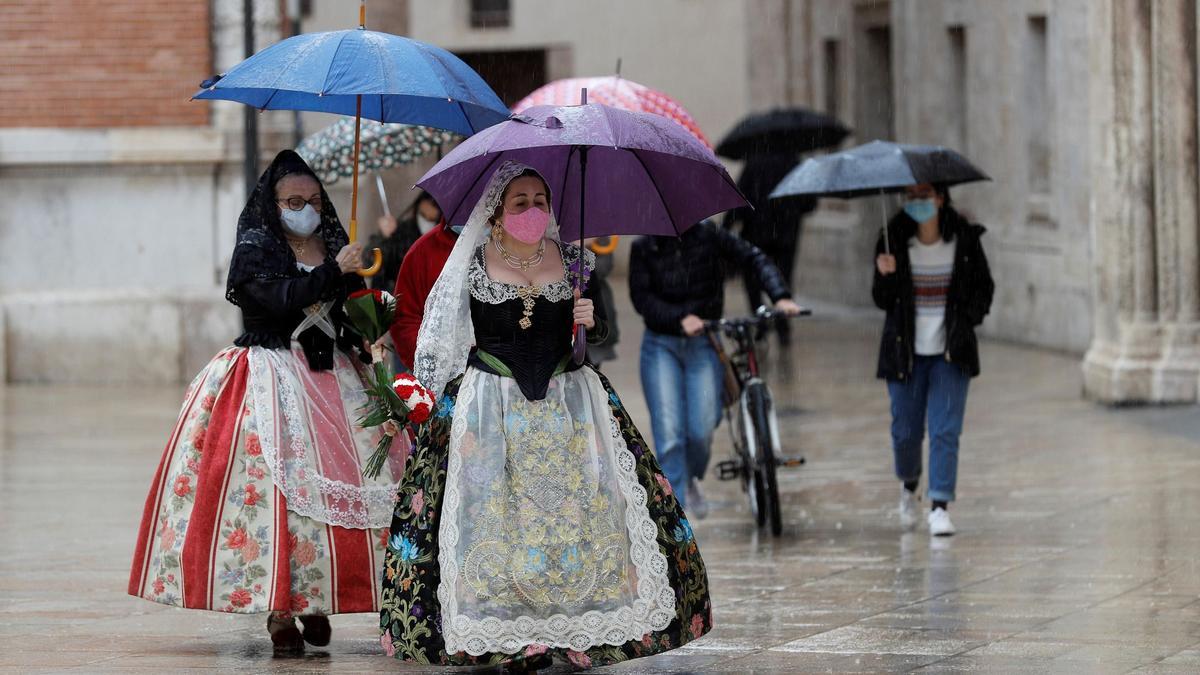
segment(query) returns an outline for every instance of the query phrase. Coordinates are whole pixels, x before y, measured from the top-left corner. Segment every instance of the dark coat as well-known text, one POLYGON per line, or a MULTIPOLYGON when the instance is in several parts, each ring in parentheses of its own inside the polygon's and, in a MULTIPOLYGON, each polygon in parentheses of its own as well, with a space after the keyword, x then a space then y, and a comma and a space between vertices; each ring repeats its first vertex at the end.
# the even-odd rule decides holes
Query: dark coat
POLYGON ((725 266, 732 263, 736 269, 756 274, 772 301, 790 297, 790 292, 778 269, 762 251, 729 231, 705 221, 686 231, 681 237, 659 236, 644 236, 634 242, 631 254, 629 286, 634 307, 644 319, 648 329, 662 334, 683 335, 681 320, 690 313, 708 321, 721 318, 723 311, 725 266))
POLYGON ((373 263, 373 255, 371 251, 375 248, 381 249, 383 260, 382 268, 378 274, 371 278, 372 287, 391 292, 394 287, 404 258, 408 251, 421 235, 414 216, 398 222, 396 230, 387 238, 378 233, 371 235, 364 249, 364 265, 369 266, 373 263))
MULTIPOLYGON (((975 327, 981 324, 991 307, 994 285, 981 241, 986 228, 970 223, 951 207, 944 207, 940 213, 943 237, 946 241, 957 240, 954 264, 945 309, 946 344, 945 359, 958 365, 971 378, 980 374, 978 344, 975 327)), ((913 368, 916 318, 915 295, 907 243, 916 233, 918 224, 902 212, 891 220, 888 230, 897 267, 895 274, 884 276, 875 269, 872 293, 875 305, 886 312, 879 354, 877 378, 902 381, 911 377, 913 368)), ((876 245, 876 256, 885 252, 882 235, 876 245)))

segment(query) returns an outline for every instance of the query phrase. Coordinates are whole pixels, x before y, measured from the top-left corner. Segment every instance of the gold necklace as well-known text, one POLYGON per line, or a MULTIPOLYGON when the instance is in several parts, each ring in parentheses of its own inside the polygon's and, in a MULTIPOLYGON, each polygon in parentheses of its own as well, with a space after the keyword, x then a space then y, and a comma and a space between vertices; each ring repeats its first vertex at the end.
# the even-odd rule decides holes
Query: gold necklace
POLYGON ((297 258, 303 258, 306 252, 308 243, 312 239, 306 239, 297 244, 295 240, 288 238, 288 242, 292 247, 297 258))
POLYGON ((542 290, 540 286, 533 285, 527 286, 519 286, 517 289, 517 295, 523 302, 524 308, 523 315, 518 324, 523 330, 527 330, 532 326, 532 322, 531 318, 535 304, 536 298, 541 296, 542 290))
POLYGON ((492 239, 494 246, 504 261, 510 268, 524 271, 528 271, 542 262, 545 252, 545 239, 540 242, 537 252, 527 258, 520 257, 508 251, 500 241, 500 237, 493 237, 492 239))

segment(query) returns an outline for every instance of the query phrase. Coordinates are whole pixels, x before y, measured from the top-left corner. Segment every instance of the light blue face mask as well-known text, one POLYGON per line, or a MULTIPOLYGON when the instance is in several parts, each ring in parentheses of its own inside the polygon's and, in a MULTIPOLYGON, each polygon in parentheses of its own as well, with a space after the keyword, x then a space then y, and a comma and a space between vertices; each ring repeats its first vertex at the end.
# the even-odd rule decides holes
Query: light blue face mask
POLYGON ((451 225, 450 228, 451 230, 456 236, 461 234, 465 227, 465 224, 461 224, 457 225, 451 225))
POLYGON ((926 222, 936 216, 938 209, 933 199, 915 199, 907 202, 904 206, 904 212, 911 218, 918 223, 926 222))

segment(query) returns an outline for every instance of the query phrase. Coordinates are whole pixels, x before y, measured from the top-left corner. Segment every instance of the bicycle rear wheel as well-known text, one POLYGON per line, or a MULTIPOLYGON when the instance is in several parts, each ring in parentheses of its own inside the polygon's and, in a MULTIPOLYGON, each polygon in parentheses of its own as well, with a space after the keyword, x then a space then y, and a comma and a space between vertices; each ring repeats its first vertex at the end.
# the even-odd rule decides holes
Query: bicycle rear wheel
POLYGON ((770 412, 770 399, 764 385, 760 384, 750 389, 748 405, 753 421, 756 451, 756 467, 755 478, 761 486, 760 513, 764 513, 768 518, 759 517, 760 526, 769 519, 772 535, 778 537, 782 532, 781 506, 776 473, 776 459, 769 418, 770 412))

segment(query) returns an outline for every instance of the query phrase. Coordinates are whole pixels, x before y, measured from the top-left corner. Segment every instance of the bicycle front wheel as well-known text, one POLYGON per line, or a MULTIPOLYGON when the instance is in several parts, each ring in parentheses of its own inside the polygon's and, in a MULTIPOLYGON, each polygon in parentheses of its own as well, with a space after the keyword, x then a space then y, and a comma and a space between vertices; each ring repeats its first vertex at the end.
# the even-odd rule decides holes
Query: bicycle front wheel
POLYGON ((747 496, 751 512, 758 527, 763 527, 767 521, 768 510, 765 501, 765 490, 761 474, 756 467, 759 454, 757 446, 760 441, 751 407, 748 403, 748 399, 743 398, 739 407, 737 434, 740 440, 740 450, 743 488, 747 496))
POLYGON ((772 535, 778 537, 782 532, 781 506, 776 473, 776 460, 772 435, 770 429, 770 397, 764 385, 760 383, 748 391, 748 406, 753 425, 756 450, 755 463, 755 480, 761 485, 760 510, 759 522, 760 526, 769 519, 772 535))

